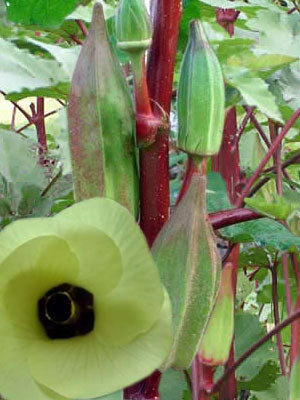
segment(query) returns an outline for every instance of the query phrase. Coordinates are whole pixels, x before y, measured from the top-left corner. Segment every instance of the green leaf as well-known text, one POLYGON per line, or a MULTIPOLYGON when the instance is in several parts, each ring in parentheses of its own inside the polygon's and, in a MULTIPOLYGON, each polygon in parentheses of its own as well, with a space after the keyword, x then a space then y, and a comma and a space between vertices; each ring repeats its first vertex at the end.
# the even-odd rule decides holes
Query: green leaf
POLYGON ((263 218, 257 220, 236 224, 232 226, 221 229, 221 234, 225 237, 235 242, 253 242, 260 247, 270 246, 280 251, 287 251, 296 247, 300 250, 300 237, 294 235, 280 223, 274 220, 267 218, 263 218))
POLYGON ((32 184, 40 188, 44 187, 46 180, 44 176, 42 168, 38 164, 38 157, 30 147, 30 143, 24 139, 18 134, 0 129, 0 174, 4 177, 6 181, 15 185, 32 184))
POLYGON ((260 197, 249 198, 245 198, 245 203, 262 214, 282 220, 286 219, 293 211, 299 207, 299 203, 295 203, 287 201, 284 197, 280 196, 274 195, 274 198, 272 202, 267 202, 264 198, 260 197))
POLYGON ((76 46, 71 48, 64 48, 58 45, 49 44, 44 42, 28 38, 27 37, 27 41, 47 51, 61 66, 65 74, 71 79, 79 54, 80 50, 80 46, 76 46))
MULTIPOLYGON (((235 340, 236 360, 252 345, 258 340, 265 335, 266 332, 260 324, 257 316, 244 313, 236 314, 235 323, 235 340)), ((241 364, 236 373, 237 379, 240 381, 251 381, 256 376, 267 361, 276 359, 277 354, 270 350, 270 341, 260 347, 241 364)))
POLYGON ((300 362, 299 358, 298 358, 292 368, 291 376, 290 381, 290 400, 298 400, 300 397, 300 362))
POLYGON ((53 0, 49 1, 41 0, 5 0, 8 19, 16 23, 20 23, 26 25, 37 25, 45 27, 54 27, 60 25, 64 18, 75 9, 78 0, 53 0))
MULTIPOLYGON (((86 22, 91 22, 92 16, 92 12, 94 4, 99 0, 95 0, 88 2, 90 3, 84 6, 81 5, 74 11, 69 15, 68 15, 66 19, 78 19, 82 20, 86 22)), ((105 19, 108 19, 113 16, 115 12, 115 8, 110 4, 105 3, 103 0, 101 0, 100 1, 103 7, 104 15, 105 19)))
POLYGON ((273 11, 269 10, 261 10, 257 13, 256 17, 251 19, 247 22, 247 26, 251 29, 259 32, 259 38, 258 47, 265 52, 273 54, 282 54, 293 57, 300 57, 300 42, 299 38, 300 34, 300 14, 298 13, 288 14, 277 9, 273 11), (280 38, 284 38, 284 45, 280 45, 278 34, 280 38))
MULTIPOLYGON (((7 93, 16 93, 25 92, 27 96, 32 95, 40 88, 44 90, 51 90, 60 83, 69 81, 69 77, 56 61, 42 59, 41 57, 32 55, 26 50, 20 49, 12 43, 0 38, 0 86, 3 91, 7 93)), ((60 97, 59 90, 55 97, 60 97)))
POLYGON ((276 362, 272 360, 268 360, 263 366, 255 377, 249 381, 243 382, 239 382, 239 387, 243 389, 251 390, 256 391, 265 391, 271 387, 271 386, 276 380, 280 375, 280 371, 278 366, 276 362))
POLYGON ((249 106, 257 106, 261 112, 266 114, 269 117, 277 121, 282 122, 282 118, 274 97, 272 93, 269 91, 268 86, 262 79, 252 74, 251 71, 245 68, 241 68, 228 66, 224 66, 224 72, 228 83, 239 90, 245 101, 249 106))
POLYGON ((163 373, 159 388, 160 398, 162 400, 182 400, 184 390, 188 389, 185 377, 183 371, 179 371, 172 369, 168 369, 163 373))
POLYGON ((214 172, 210 172, 207 176, 206 200, 207 211, 210 212, 208 213, 233 208, 228 198, 226 186, 225 182, 222 178, 220 174, 214 172))
POLYGON ((254 391, 252 393, 254 397, 255 400, 287 400, 288 390, 288 378, 285 376, 280 376, 270 388, 266 390, 258 392, 254 391))
POLYGON ((87 399, 88 400, 123 400, 123 391, 119 391, 112 393, 108 395, 99 398, 87 399))

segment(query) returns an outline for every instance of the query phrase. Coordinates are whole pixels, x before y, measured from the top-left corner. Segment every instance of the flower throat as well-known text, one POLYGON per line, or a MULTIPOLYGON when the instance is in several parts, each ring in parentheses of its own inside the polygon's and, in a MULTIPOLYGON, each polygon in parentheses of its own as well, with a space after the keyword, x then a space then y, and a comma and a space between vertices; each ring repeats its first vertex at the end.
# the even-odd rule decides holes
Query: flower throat
POLYGON ((93 296, 90 292, 83 288, 74 286, 66 282, 51 289, 45 293, 43 297, 38 300, 38 311, 39 319, 45 330, 48 337, 52 339, 57 339, 70 338, 76 336, 84 335, 92 331, 94 327, 94 305, 93 296))

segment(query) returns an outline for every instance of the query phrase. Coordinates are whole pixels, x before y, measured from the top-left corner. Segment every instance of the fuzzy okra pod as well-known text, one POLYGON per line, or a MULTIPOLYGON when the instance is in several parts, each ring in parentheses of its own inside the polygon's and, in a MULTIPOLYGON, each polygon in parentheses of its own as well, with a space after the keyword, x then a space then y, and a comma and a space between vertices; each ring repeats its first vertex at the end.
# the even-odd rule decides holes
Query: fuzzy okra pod
POLYGON ((135 132, 135 123, 133 107, 128 88, 119 63, 112 49, 108 39, 101 3, 96 3, 94 7, 92 22, 89 33, 82 47, 73 76, 71 86, 68 111, 69 129, 69 138, 74 178, 75 196, 77 201, 97 196, 105 196, 115 200, 129 209, 133 214, 137 215, 138 203, 138 178, 134 136, 135 132))
POLYGON ((205 200, 206 177, 199 172, 193 175, 187 192, 176 208, 169 221, 164 226, 153 245, 153 254, 163 283, 167 289, 171 299, 173 316, 174 339, 172 348, 163 368, 172 367, 183 369, 188 368, 197 352, 210 314, 214 303, 219 282, 221 267, 221 262, 214 238, 214 234, 206 213, 205 200))
POLYGON ((181 67, 178 91, 178 97, 177 101, 179 130, 178 141, 178 147, 187 153, 202 156, 210 156, 218 153, 222 142, 225 108, 225 104, 224 83, 221 68, 217 58, 206 37, 203 26, 199 20, 195 20, 190 23, 190 32, 188 44, 186 49, 181 67))

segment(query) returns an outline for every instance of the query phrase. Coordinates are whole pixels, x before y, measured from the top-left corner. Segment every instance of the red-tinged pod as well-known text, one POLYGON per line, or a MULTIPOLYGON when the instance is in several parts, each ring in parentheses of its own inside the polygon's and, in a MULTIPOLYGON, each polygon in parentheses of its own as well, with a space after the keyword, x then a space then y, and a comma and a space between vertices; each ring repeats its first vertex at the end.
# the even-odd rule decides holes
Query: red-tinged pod
POLYGON ((200 347, 198 355, 198 359, 203 363, 212 366, 223 365, 227 362, 229 355, 234 332, 234 292, 233 279, 234 267, 233 263, 229 262, 223 267, 220 283, 214 307, 208 321, 200 347))
POLYGON ((133 107, 129 91, 122 70, 109 42, 101 3, 97 3, 94 7, 90 31, 82 47, 72 79, 69 101, 68 113, 69 127, 69 138, 74 178, 75 197, 77 201, 97 196, 105 196, 113 199, 122 204, 137 216, 138 211, 138 179, 135 143, 135 124, 133 107))

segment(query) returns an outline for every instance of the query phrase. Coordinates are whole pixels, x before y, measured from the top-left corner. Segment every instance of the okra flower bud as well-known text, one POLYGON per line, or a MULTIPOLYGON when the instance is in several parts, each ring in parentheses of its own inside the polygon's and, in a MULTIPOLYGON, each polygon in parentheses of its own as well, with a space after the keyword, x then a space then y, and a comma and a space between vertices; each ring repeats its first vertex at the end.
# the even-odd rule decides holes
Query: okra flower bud
POLYGON ((143 52, 150 46, 151 42, 152 32, 150 19, 143 0, 121 0, 118 9, 116 19, 116 34, 118 41, 117 46, 122 50, 129 53, 143 52))

